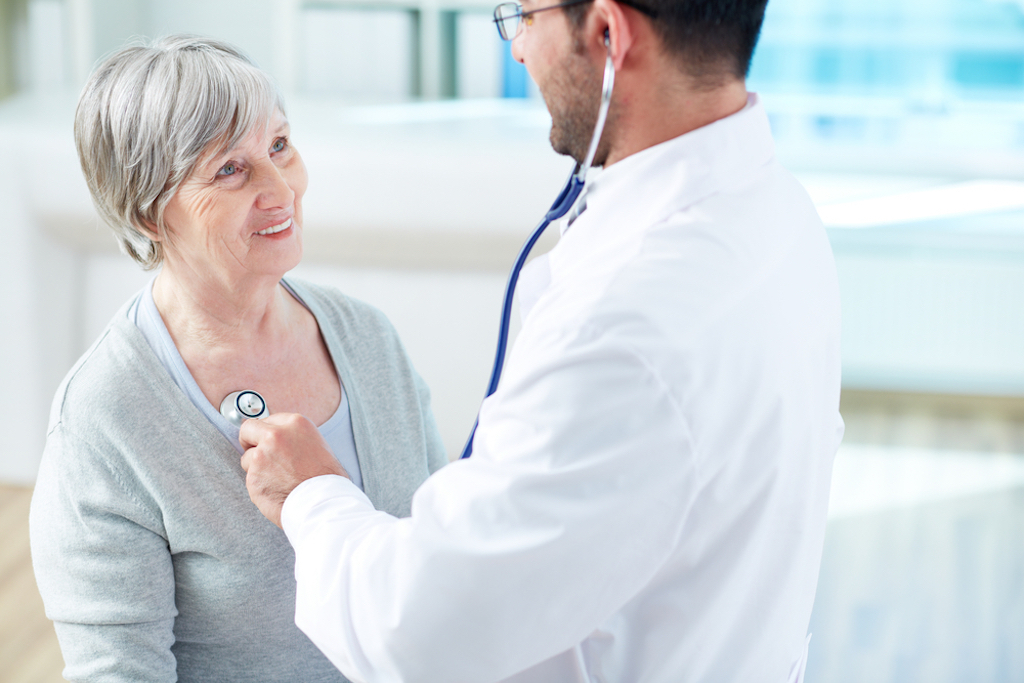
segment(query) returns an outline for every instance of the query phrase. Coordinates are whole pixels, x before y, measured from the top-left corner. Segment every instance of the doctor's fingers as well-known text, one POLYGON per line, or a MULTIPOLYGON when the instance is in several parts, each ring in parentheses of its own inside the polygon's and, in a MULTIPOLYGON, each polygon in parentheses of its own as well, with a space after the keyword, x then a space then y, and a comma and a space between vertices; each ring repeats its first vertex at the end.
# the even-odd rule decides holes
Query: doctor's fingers
POLYGON ((281 414, 258 420, 249 420, 243 423, 239 438, 246 450, 241 459, 241 467, 251 475, 255 472, 262 478, 270 479, 290 490, 299 483, 313 477, 331 474, 348 477, 347 473, 338 461, 316 426, 303 416, 296 414, 281 414))
POLYGON ((281 528, 281 513, 284 503, 291 489, 286 485, 282 486, 280 482, 273 477, 268 477, 264 468, 260 467, 258 462, 253 462, 257 449, 251 449, 242 456, 242 465, 246 472, 245 484, 251 501, 266 518, 277 526, 281 528))
POLYGON ((273 451, 279 448, 286 442, 290 440, 290 436, 304 433, 308 436, 310 431, 317 432, 316 426, 309 420, 300 414, 288 413, 276 413, 261 419, 249 419, 244 421, 240 428, 239 439, 243 447, 247 449, 259 445, 265 445, 273 451))
POLYGON ((240 459, 240 464, 243 470, 248 473, 252 470, 260 471, 266 469, 267 454, 262 451, 258 447, 254 446, 248 448, 242 455, 240 459))

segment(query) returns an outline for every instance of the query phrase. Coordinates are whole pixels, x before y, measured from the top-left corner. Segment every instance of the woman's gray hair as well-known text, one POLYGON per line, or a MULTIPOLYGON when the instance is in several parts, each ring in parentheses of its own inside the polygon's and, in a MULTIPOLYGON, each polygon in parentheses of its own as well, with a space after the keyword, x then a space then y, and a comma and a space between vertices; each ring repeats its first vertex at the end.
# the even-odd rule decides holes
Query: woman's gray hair
POLYGON ((230 150, 259 126, 267 126, 276 109, 284 113, 283 100, 274 82, 237 48, 212 39, 181 35, 121 48, 94 71, 78 102, 74 130, 79 159, 97 210, 114 231, 123 251, 147 269, 155 268, 163 259, 163 243, 153 240, 154 229, 167 239, 163 216, 168 202, 205 153, 230 150))

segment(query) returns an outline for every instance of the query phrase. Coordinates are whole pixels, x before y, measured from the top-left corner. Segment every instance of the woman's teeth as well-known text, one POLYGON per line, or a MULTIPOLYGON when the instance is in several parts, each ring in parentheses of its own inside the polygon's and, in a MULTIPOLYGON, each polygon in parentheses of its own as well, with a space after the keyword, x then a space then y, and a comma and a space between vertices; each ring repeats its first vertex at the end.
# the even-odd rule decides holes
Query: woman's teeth
POLYGON ((291 227, 292 219, 288 219, 283 223, 266 229, 261 231, 257 232, 258 235, 266 235, 278 233, 291 227))

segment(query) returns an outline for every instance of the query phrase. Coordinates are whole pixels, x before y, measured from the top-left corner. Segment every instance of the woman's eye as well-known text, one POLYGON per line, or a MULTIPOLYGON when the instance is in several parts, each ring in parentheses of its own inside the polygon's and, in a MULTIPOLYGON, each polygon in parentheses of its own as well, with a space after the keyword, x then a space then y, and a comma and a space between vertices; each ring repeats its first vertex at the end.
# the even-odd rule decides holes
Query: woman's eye
POLYGON ((232 163, 228 163, 219 170, 218 175, 223 176, 230 176, 235 174, 238 170, 236 164, 232 163))
POLYGON ((287 142, 285 138, 278 138, 272 145, 271 151, 275 153, 284 150, 287 145, 287 142))

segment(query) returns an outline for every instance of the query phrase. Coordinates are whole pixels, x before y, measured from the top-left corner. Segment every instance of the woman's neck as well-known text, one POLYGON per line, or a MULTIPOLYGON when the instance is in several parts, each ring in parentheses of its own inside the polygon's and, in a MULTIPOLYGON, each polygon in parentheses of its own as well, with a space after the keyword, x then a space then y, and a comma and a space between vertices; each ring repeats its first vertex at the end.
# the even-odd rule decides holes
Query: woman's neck
POLYGON ((166 263, 153 284, 153 295, 156 306, 175 344, 186 358, 196 353, 223 351, 250 352, 254 349, 271 349, 283 342, 289 328, 289 320, 294 314, 292 299, 283 288, 276 277, 253 277, 229 282, 191 270, 183 274, 181 265, 166 263))
POLYGON ((153 284, 153 297, 159 312, 181 357, 200 390, 215 408, 230 392, 253 388, 262 394, 273 412, 294 412, 304 414, 320 426, 339 409, 342 392, 332 359, 313 315, 281 285, 279 277, 238 278, 223 283, 213 276, 190 269, 183 273, 167 262, 153 284))

